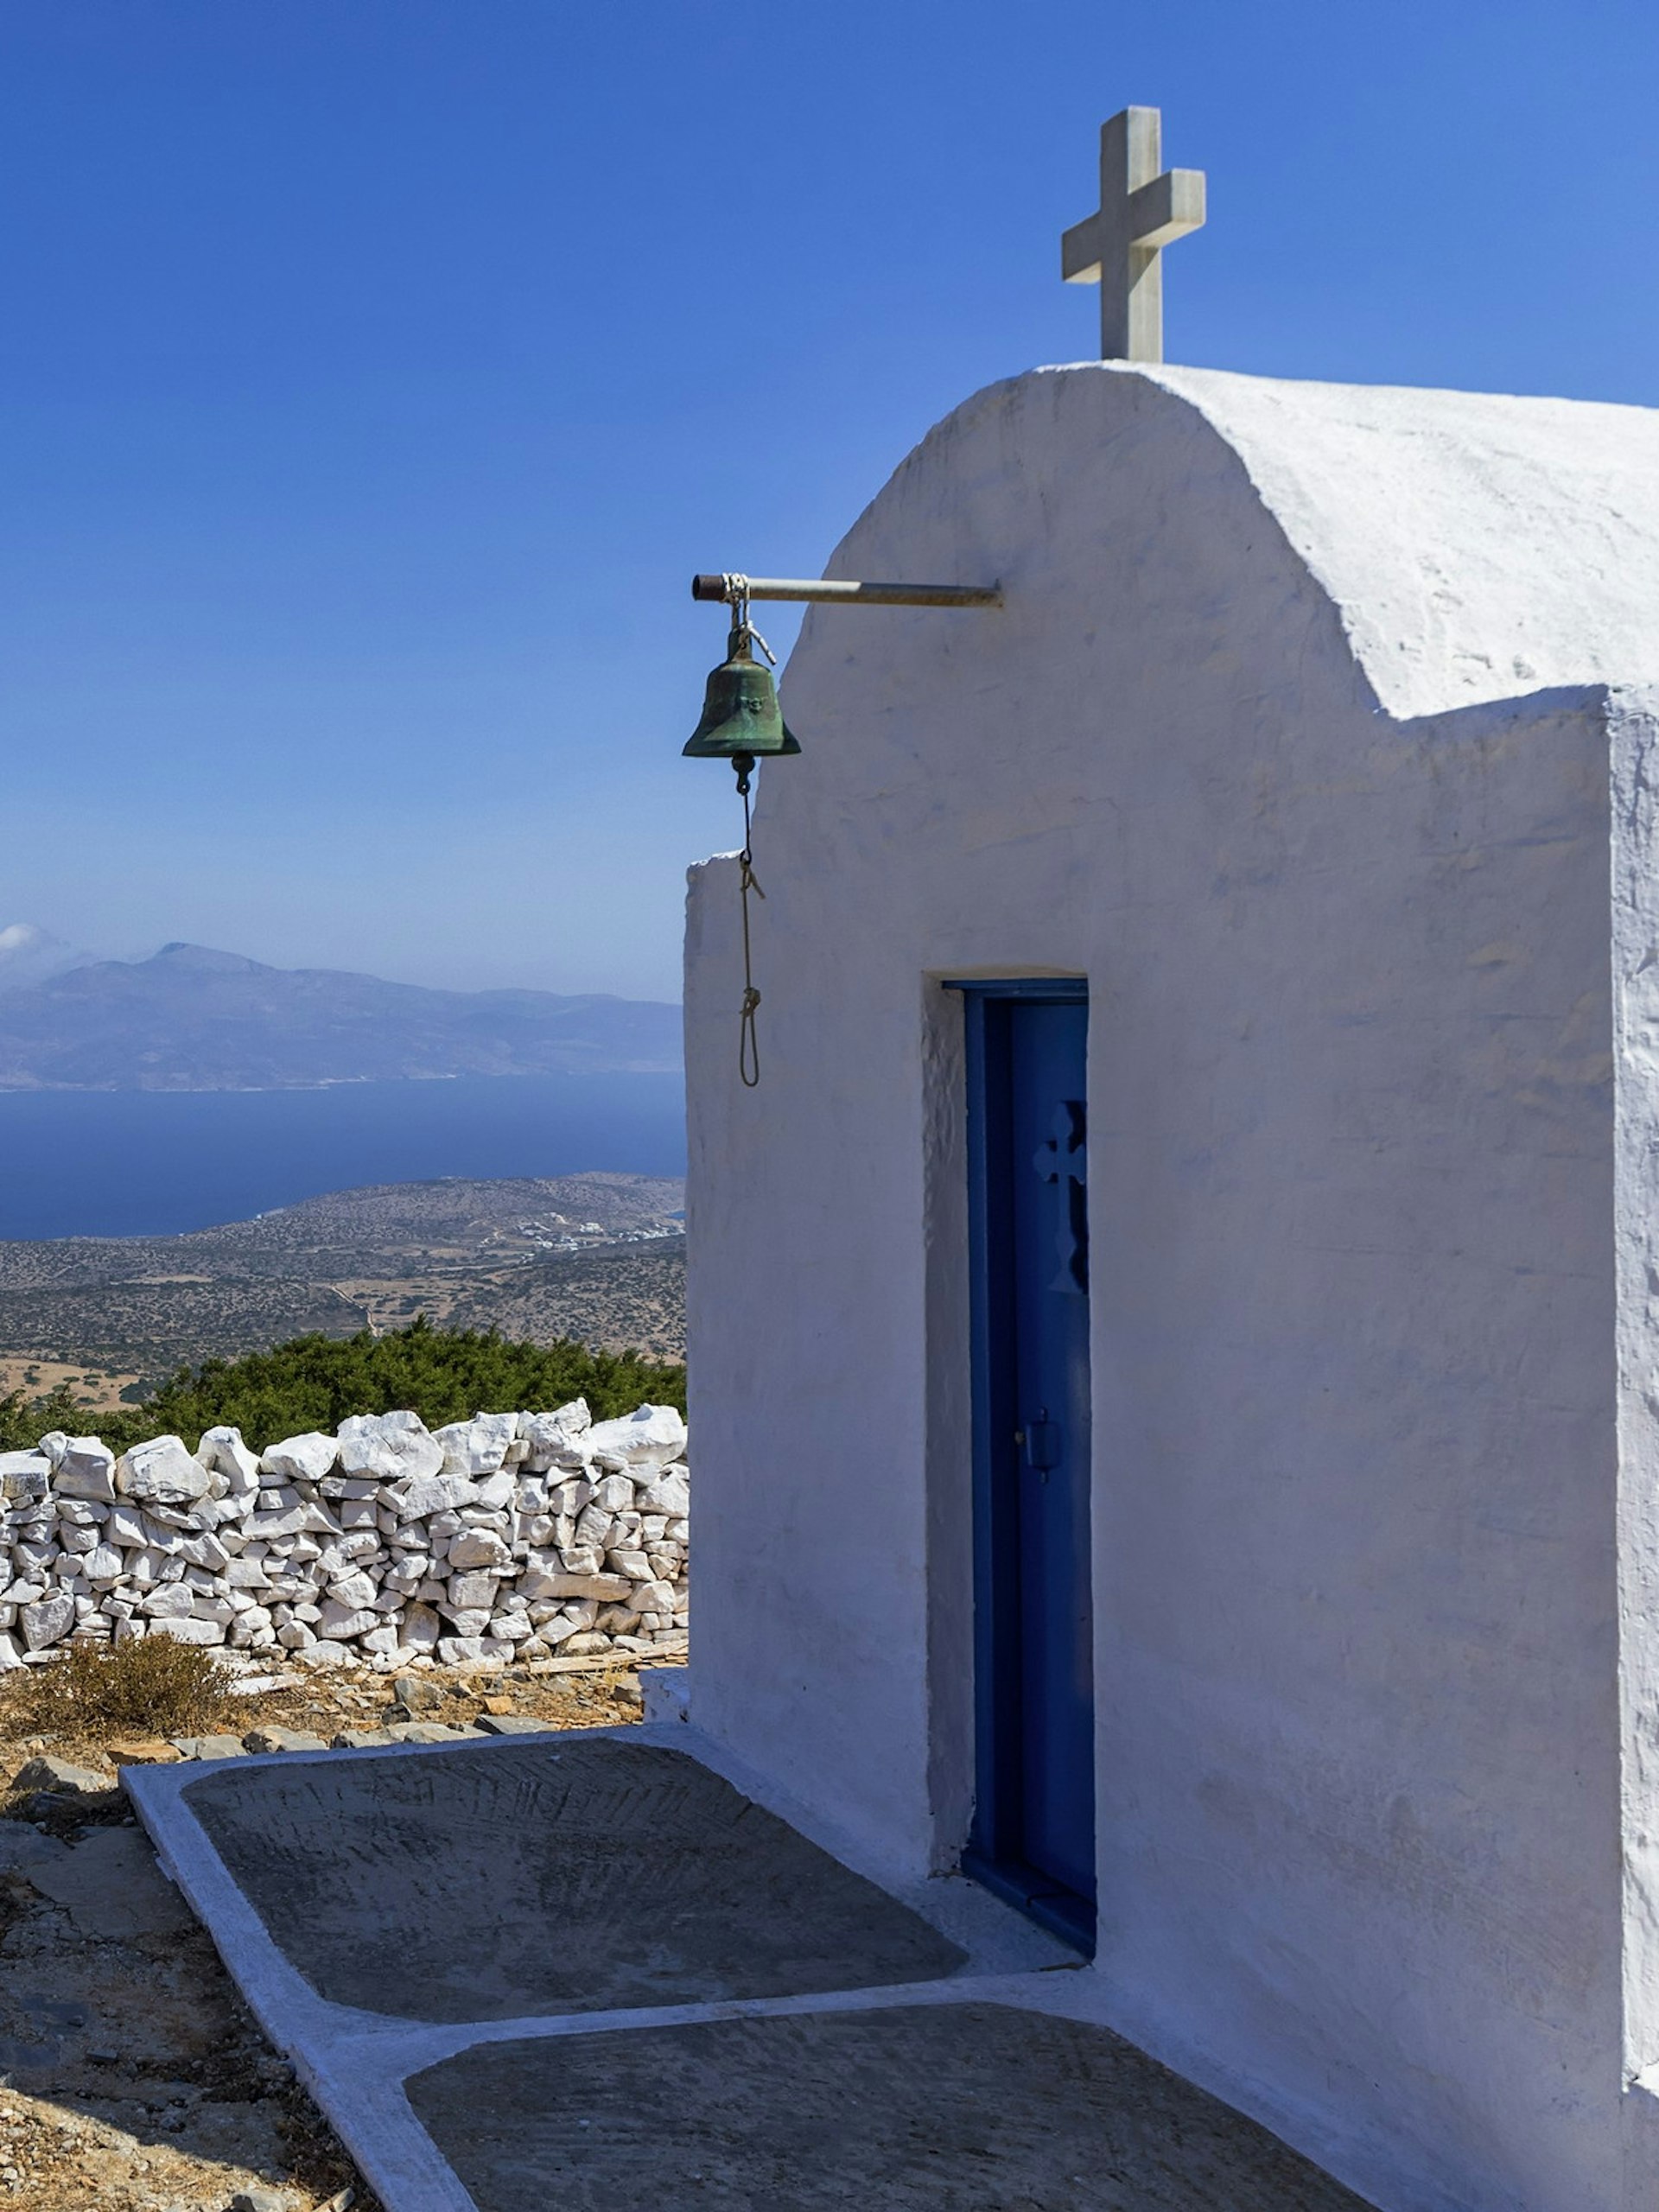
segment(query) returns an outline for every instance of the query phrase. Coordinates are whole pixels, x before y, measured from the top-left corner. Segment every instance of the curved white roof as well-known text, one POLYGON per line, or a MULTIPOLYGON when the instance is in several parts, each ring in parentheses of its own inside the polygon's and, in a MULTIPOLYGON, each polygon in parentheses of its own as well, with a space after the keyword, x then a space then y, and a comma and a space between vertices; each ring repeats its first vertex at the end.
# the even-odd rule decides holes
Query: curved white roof
POLYGON ((1649 682, 1659 677, 1659 411, 1630 406, 1419 389, 1281 381, 1179 366, 1090 363, 1033 372, 979 395, 936 431, 1018 397, 1040 378, 1135 378, 1191 409, 1230 447, 1292 546, 1335 605, 1358 662, 1383 707, 1402 718, 1566 684, 1649 682))

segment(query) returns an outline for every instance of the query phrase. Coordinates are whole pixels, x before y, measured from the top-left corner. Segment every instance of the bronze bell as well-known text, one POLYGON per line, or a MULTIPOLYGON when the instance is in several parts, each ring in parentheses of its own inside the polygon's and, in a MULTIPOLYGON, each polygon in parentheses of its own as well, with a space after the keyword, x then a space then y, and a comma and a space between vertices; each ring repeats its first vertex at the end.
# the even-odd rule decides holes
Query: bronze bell
POLYGON ((802 748, 784 721, 772 673, 753 658, 750 632, 747 627, 734 627, 728 638, 728 658, 708 676, 703 711, 697 728, 683 748, 683 757, 716 759, 753 758, 798 754, 802 748))

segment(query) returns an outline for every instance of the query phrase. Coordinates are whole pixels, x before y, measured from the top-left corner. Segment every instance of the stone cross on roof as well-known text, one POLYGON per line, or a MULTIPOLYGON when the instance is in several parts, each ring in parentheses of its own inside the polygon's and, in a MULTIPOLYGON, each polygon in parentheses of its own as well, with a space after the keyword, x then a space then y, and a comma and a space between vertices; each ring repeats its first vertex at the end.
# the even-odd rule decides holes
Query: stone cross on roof
POLYGON ((1163 359, 1160 249, 1203 225, 1205 219, 1205 177, 1200 170, 1173 169, 1160 173, 1160 111, 1154 107, 1129 107, 1101 126, 1099 211, 1063 233, 1062 272, 1065 281, 1101 284, 1101 358, 1154 362, 1163 359))

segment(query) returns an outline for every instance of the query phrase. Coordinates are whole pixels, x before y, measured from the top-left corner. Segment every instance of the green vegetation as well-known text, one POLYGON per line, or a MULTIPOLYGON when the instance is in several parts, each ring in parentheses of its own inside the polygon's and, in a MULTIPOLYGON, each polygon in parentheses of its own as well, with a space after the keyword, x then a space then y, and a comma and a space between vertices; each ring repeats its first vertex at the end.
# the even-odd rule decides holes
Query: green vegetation
POLYGON ((158 1633, 115 1646, 70 1643, 43 1666, 17 1670, 0 1695, 10 1719, 54 1737, 85 1737, 111 1730, 156 1736, 208 1731, 223 1721, 230 1700, 230 1679, 208 1652, 158 1633))
POLYGON ((99 1434, 117 1451, 158 1433, 177 1433, 192 1447, 207 1427, 232 1423, 256 1451, 304 1430, 331 1432, 348 1415, 410 1409, 434 1427, 482 1412, 549 1408, 584 1395, 598 1420, 620 1415, 646 1402, 685 1408, 685 1370, 628 1352, 605 1353, 565 1339, 549 1345, 509 1341, 492 1331, 451 1331, 433 1327, 422 1317, 404 1329, 377 1336, 365 1330, 344 1340, 310 1333, 265 1351, 181 1370, 132 1408, 92 1412, 67 1389, 31 1400, 17 1391, 0 1400, 0 1449, 28 1447, 51 1428, 99 1434))

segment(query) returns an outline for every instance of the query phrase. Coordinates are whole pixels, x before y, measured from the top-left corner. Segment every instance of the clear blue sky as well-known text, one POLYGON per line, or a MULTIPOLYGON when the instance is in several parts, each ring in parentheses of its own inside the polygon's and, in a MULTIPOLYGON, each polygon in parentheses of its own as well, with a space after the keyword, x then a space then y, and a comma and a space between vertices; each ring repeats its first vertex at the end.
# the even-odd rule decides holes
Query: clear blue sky
POLYGON ((1435 384, 1659 404, 1659 10, 1632 0, 1094 0, 577 6, 570 0, 0 0, 0 804, 7 858, 0 912, 116 952, 188 937, 283 963, 349 965, 415 980, 676 995, 683 866, 734 841, 728 778, 678 760, 723 632, 686 594, 696 567, 809 574, 928 424, 986 381, 1094 351, 1094 294, 1058 282, 1058 232, 1092 207, 1097 124, 1128 101, 1163 106, 1166 159, 1209 171, 1211 223, 1166 264, 1169 358, 1278 376, 1435 384))

